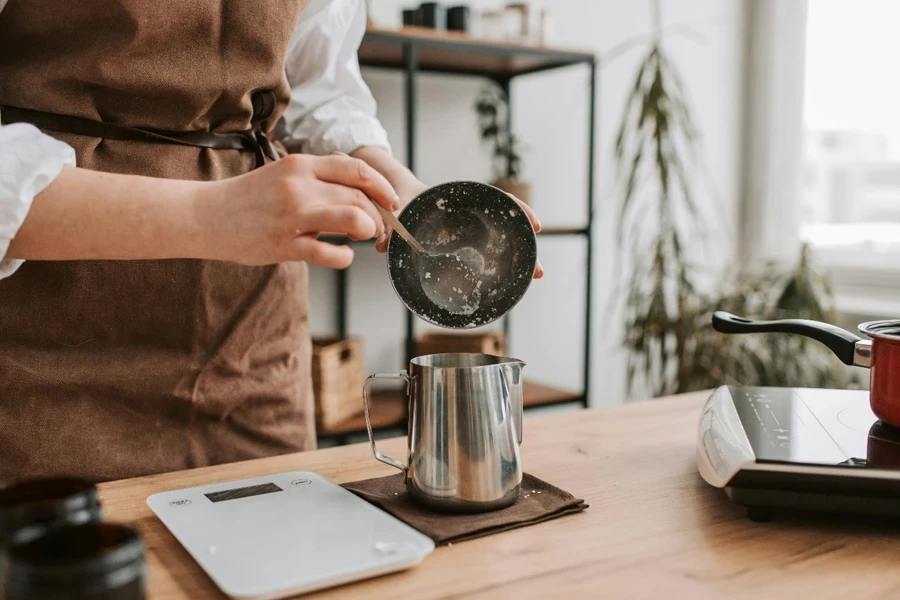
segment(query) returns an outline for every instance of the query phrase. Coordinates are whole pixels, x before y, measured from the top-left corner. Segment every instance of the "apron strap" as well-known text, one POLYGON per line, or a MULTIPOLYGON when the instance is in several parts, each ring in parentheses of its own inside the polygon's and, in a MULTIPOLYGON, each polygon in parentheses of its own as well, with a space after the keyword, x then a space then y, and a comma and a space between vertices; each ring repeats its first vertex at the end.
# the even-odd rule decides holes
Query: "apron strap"
POLYGON ((0 106, 0 122, 7 124, 19 122, 29 123, 41 129, 77 135, 109 139, 155 143, 167 143, 212 149, 231 149, 255 153, 257 168, 264 165, 266 156, 277 161, 280 157, 274 146, 261 127, 239 132, 211 132, 201 131, 177 132, 133 127, 74 116, 57 114, 9 106, 0 106))

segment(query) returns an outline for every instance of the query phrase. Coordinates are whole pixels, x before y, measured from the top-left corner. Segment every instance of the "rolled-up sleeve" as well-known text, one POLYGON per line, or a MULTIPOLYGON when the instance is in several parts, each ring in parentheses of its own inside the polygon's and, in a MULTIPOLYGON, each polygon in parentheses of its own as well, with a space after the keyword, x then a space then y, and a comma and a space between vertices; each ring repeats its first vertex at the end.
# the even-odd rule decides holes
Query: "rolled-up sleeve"
MULTIPOLYGON (((43 133, 31 124, 0 125, 0 256, 5 256, 11 243, 25 219, 35 197, 58 176, 65 165, 75 166, 75 152, 70 146, 43 133)), ((24 261, 3 258, 0 262, 0 278, 8 277, 17 270, 24 261)))
POLYGON ((291 90, 291 101, 284 114, 285 146, 307 153, 321 155, 336 151, 349 153, 363 146, 376 146, 391 151, 386 131, 376 116, 377 106, 370 90, 361 75, 357 55, 358 48, 365 32, 367 18, 365 0, 312 0, 305 10, 293 35, 286 60, 285 69, 291 90))

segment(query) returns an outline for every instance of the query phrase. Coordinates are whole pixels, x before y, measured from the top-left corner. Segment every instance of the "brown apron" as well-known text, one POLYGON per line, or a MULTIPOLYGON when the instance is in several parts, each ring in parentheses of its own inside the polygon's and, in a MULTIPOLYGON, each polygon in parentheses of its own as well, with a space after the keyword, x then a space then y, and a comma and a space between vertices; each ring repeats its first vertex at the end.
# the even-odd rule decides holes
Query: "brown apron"
MULTIPOLYGON (((204 260, 27 262, 14 274, 0 282, 0 479, 50 475, 76 475, 100 481, 241 460, 312 448, 315 444, 308 325, 307 268, 302 262, 256 267, 204 260)), ((283 65, 289 41, 304 6, 304 0, 12 0, 0 14, 0 105, 82 118, 88 121, 168 132, 271 132, 290 98, 283 65)), ((260 144, 211 146, 136 140, 109 135, 78 135, 44 128, 76 149, 78 166, 101 171, 193 180, 225 179, 248 171, 261 161, 260 144)))

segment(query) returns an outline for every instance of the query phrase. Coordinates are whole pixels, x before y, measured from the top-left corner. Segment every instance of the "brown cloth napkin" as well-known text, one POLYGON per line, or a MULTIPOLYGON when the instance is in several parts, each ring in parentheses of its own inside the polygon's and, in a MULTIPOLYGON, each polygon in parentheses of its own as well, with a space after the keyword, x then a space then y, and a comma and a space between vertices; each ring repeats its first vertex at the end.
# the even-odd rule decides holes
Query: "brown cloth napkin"
POLYGON ((517 502, 510 507, 490 512, 474 514, 445 514, 426 509, 412 502, 406 491, 403 473, 390 476, 347 483, 343 487, 381 508, 432 539, 439 546, 468 540, 539 523, 584 510, 589 507, 582 500, 531 475, 524 474, 521 494, 517 502))

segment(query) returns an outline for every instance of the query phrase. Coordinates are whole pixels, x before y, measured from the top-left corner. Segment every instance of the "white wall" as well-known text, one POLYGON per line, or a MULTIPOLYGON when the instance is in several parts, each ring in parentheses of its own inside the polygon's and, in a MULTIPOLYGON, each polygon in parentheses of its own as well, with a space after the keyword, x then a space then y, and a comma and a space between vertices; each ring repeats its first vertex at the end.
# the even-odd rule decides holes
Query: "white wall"
MULTIPOLYGON (((745 4, 743 0, 663 0, 663 23, 690 23, 706 38, 703 45, 679 37, 667 43, 685 78, 696 111, 709 165, 726 219, 711 257, 722 262, 736 248, 734 217, 739 196, 742 141, 745 4)), ((587 69, 580 66, 514 81, 513 88, 514 129, 532 149, 526 156, 524 175, 533 182, 533 204, 545 226, 579 225, 585 218, 588 82, 587 69)), ((581 386, 584 242, 579 239, 540 239, 539 254, 548 275, 535 283, 513 315, 511 354, 526 361, 529 378, 578 391, 581 386)), ((615 404, 624 400, 624 361, 618 346, 617 318, 607 314, 613 271, 612 141, 622 105, 644 47, 640 47, 604 65, 598 72, 595 203, 596 228, 593 316, 592 404, 615 404)), ((419 112, 416 159, 418 175, 429 184, 456 178, 491 179, 489 158, 479 144, 472 107, 482 79, 426 75, 419 78, 419 112)), ((351 332, 365 336, 369 371, 396 371, 401 367, 404 313, 388 282, 384 258, 368 248, 360 248, 350 276, 351 332)), ((600 57, 622 42, 650 31, 650 0, 566 0, 545 3, 553 8, 557 37, 565 47, 594 50, 600 57)), ((405 157, 401 74, 366 69, 365 75, 379 104, 380 116, 388 131, 397 157, 405 157)), ((330 332, 334 322, 333 274, 315 270, 312 285, 314 331, 330 332)), ((371 0, 371 16, 378 26, 397 26, 403 1, 371 0)), ((497 4, 483 1, 470 3, 481 7, 497 4)))

